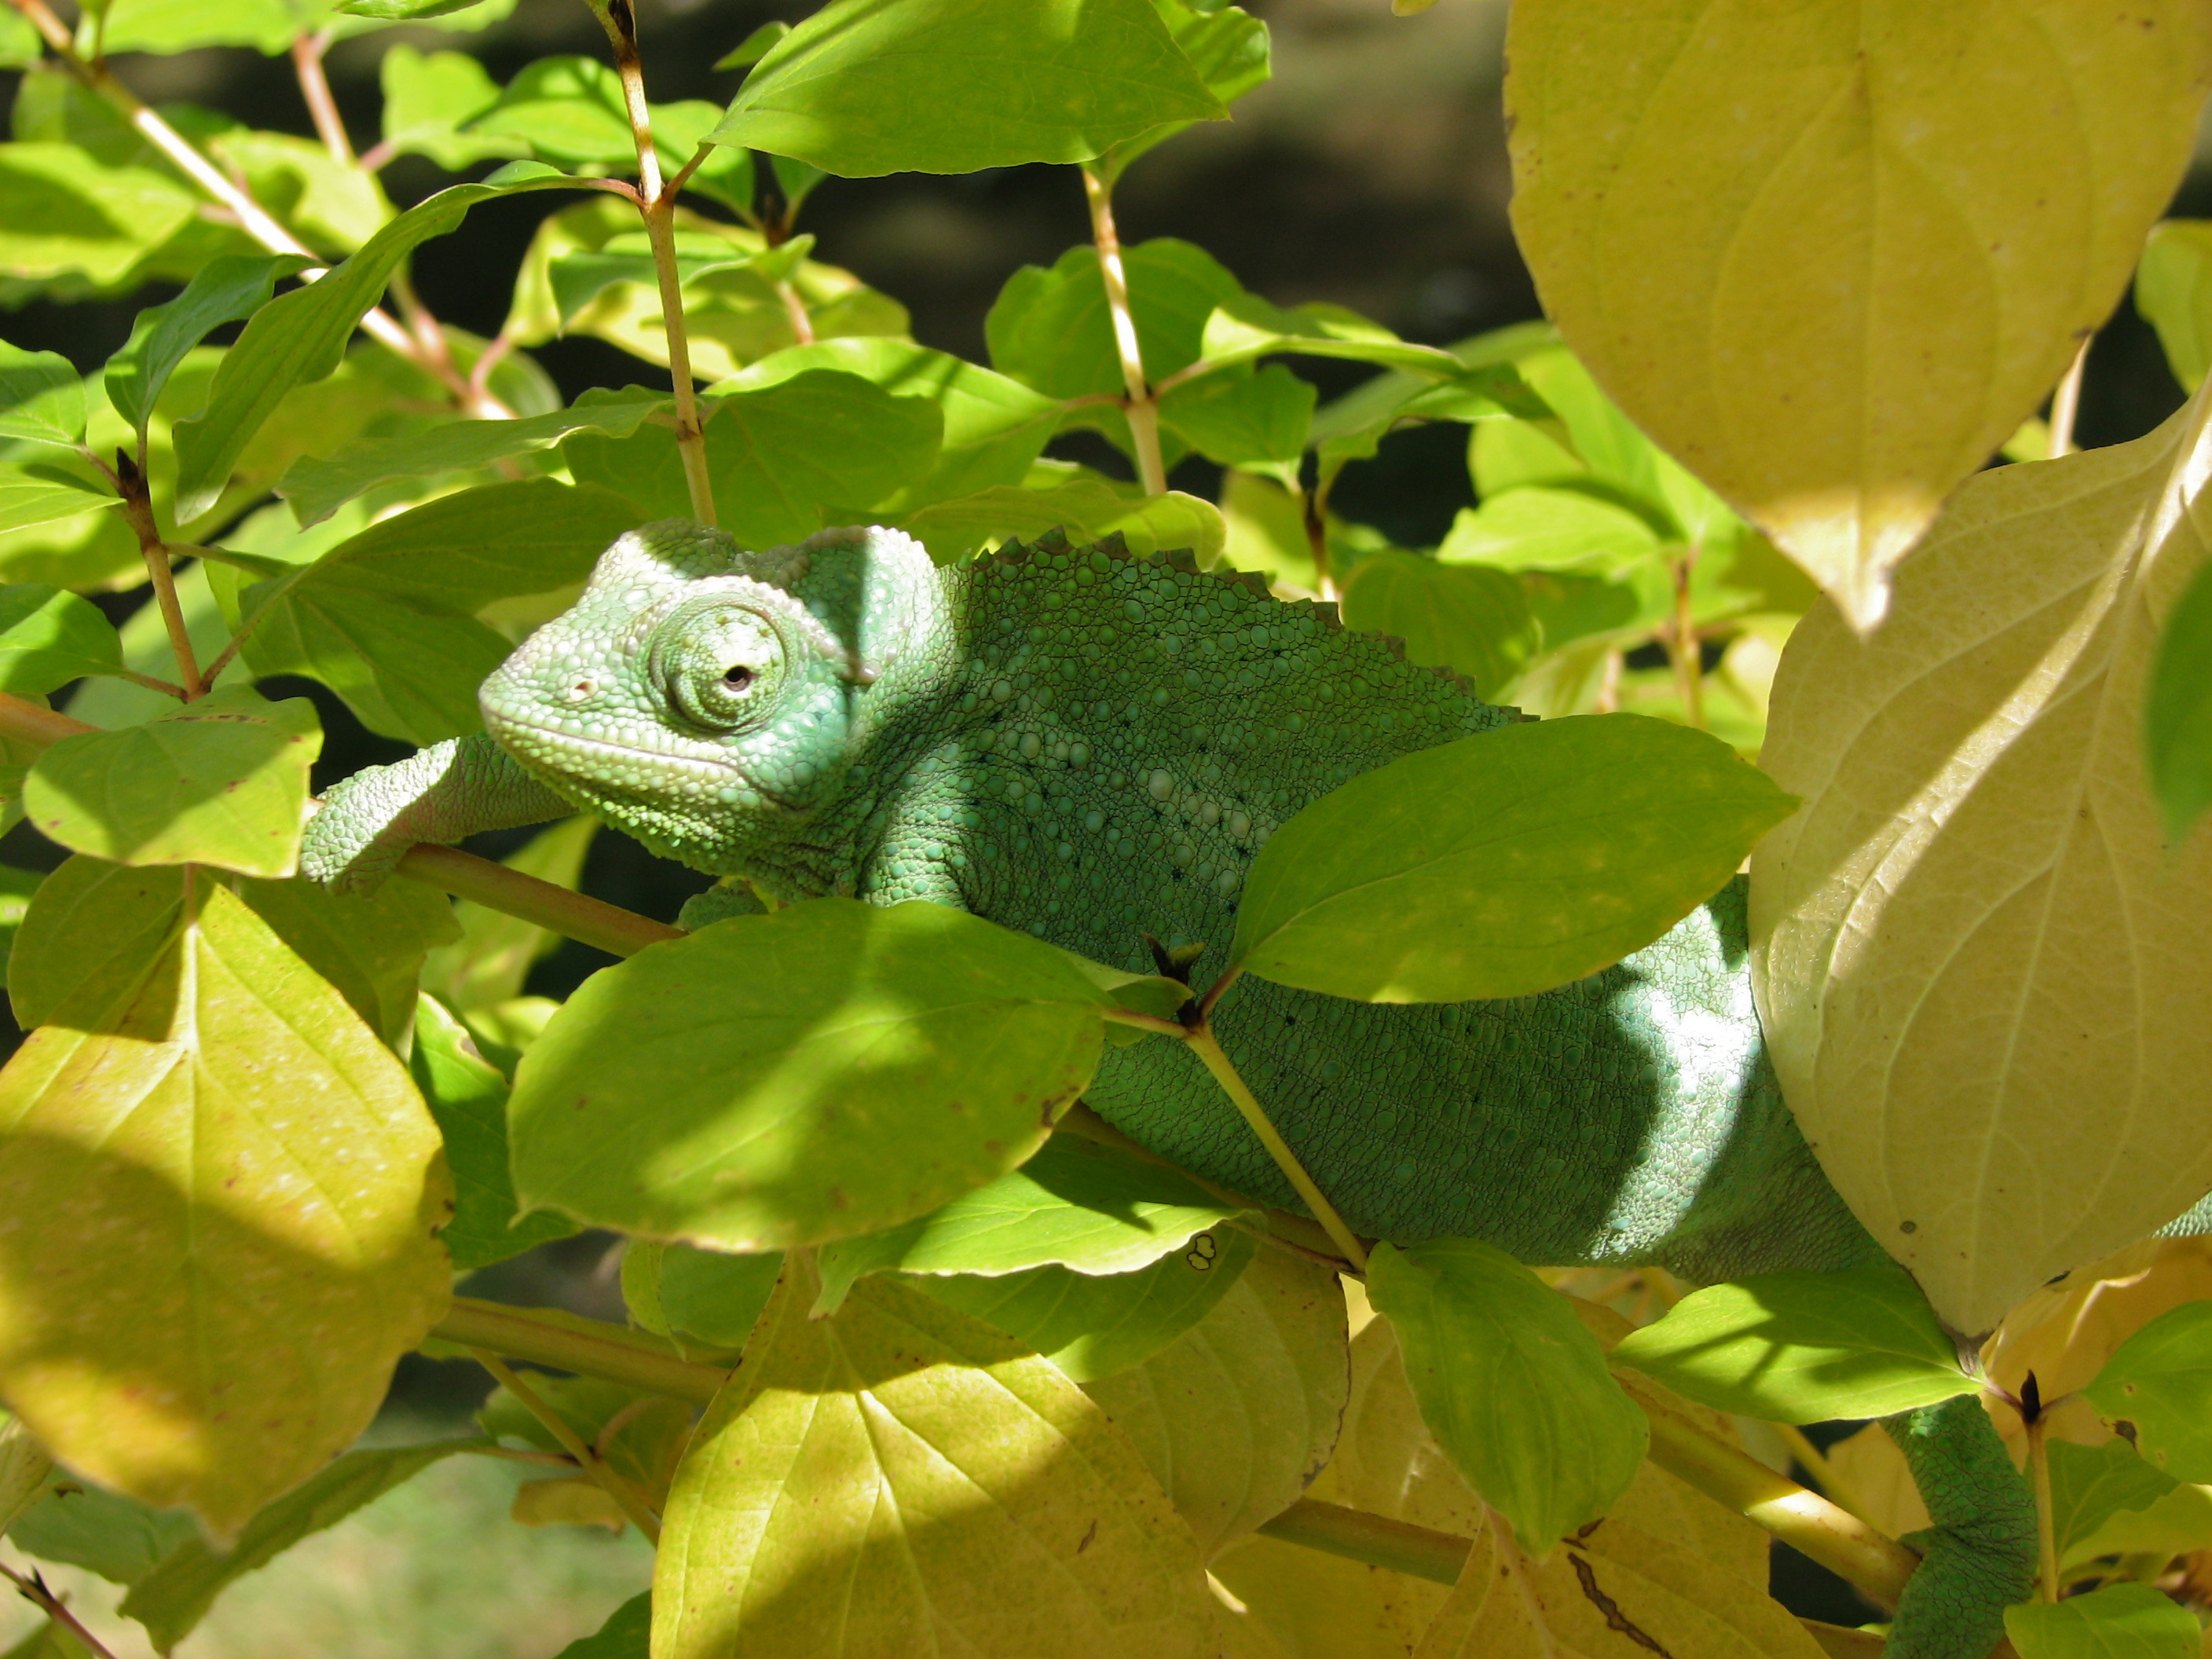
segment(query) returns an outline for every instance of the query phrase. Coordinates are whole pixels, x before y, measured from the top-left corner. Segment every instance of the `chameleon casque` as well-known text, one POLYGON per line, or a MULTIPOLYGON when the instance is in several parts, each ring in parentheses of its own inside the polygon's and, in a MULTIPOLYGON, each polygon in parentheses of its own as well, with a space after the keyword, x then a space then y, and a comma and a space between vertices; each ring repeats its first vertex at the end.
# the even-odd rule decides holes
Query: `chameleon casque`
MULTIPOLYGON (((1355 774, 1512 720, 1447 672, 1412 666, 1385 638, 1342 629, 1329 606, 1273 600, 1261 580, 1051 538, 940 569, 902 532, 844 528, 757 554, 696 523, 667 520, 623 535, 604 556, 574 608, 533 634, 482 688, 486 732, 341 783, 309 827, 308 873, 347 886, 374 885, 410 846, 588 810, 662 854, 786 902, 828 894, 952 904, 1121 968, 1153 971, 1144 935, 1206 946, 1194 982, 1207 984, 1224 962, 1243 875, 1273 829, 1355 774)), ((1214 1013, 1216 1034, 1294 1151, 1355 1231, 1389 1239, 1474 1236, 1540 1265, 1657 1263, 1704 1282, 1785 1268, 1830 1271, 1884 1259, 1823 1176, 1780 1097, 1750 997, 1740 880, 1648 948, 1589 979, 1531 998, 1453 1005, 1368 1006, 1245 978, 1214 1013)), ((1982 1659, 2034 1580, 2034 1504, 1978 1403, 1966 1397, 1890 1420, 1936 1523, 1891 1635, 1895 1659, 1982 1659)), ((1297 1196, 1194 1056, 1168 1042, 1109 1047, 1085 1099, 1124 1133, 1196 1173, 1291 1209, 1297 1196)))

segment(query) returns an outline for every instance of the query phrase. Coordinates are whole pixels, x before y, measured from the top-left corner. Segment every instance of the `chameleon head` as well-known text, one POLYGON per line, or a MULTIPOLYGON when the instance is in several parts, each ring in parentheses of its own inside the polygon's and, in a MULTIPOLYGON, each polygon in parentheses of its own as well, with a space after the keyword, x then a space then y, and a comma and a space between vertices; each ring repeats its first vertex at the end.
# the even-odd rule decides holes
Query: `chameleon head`
POLYGON ((483 685, 479 701, 489 732, 526 769, 655 849, 706 868, 726 867, 750 821, 801 819, 834 793, 867 723, 866 690, 895 664, 935 593, 928 556, 903 533, 881 529, 828 530, 799 544, 748 553, 731 537, 687 520, 661 520, 624 534, 602 556, 575 606, 535 632, 483 685))

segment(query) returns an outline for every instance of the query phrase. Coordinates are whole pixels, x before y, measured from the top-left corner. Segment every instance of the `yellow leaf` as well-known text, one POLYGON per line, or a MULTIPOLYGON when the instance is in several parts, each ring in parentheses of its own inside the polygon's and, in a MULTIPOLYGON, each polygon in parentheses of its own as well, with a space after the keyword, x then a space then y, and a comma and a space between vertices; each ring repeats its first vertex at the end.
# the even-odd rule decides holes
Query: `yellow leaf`
POLYGON ((561 1524, 596 1525, 619 1533, 627 1522, 627 1516, 611 1494, 586 1476, 576 1475, 524 1481, 516 1489, 510 1507, 510 1518, 524 1526, 544 1527, 561 1524))
MULTIPOLYGON (((1623 1517, 1620 1511, 1584 1528, 1537 1566, 1485 1528, 1457 1584, 1419 1644, 1416 1659, 1648 1659, 1655 1651, 1683 1659, 1818 1659, 1821 1650, 1801 1624, 1766 1593, 1764 1582, 1712 1570, 1712 1563, 1691 1540, 1668 1536, 1623 1517)), ((1639 1482, 1662 1476, 1648 1465, 1639 1482)))
POLYGON ((2039 1288, 2007 1316, 1982 1352, 1984 1372, 1990 1381, 2017 1395, 2028 1371, 2035 1372, 2041 1397, 2052 1401, 2088 1385, 2123 1341, 2152 1320, 2183 1303, 2212 1298, 2212 1237, 2145 1240, 2039 1288))
POLYGON ((1282 1249, 1262 1245, 1238 1280, 1200 1322, 1141 1365, 1084 1385, 1086 1391, 1129 1437, 1194 1532, 1206 1557, 1294 1504, 1328 1459, 1336 1439, 1349 1388, 1345 1303, 1335 1273, 1282 1249))
POLYGON ((1753 969, 1762 1021, 1787 1099, 1830 1179, 1874 1236, 1913 1271, 1948 1324, 1981 1334, 2043 1281, 2149 1234, 2212 1189, 2212 837, 2170 850, 2147 786, 2140 732, 2147 666, 2162 620, 2208 553, 2199 501, 2212 452, 2203 394, 2150 435, 2124 446, 1985 472, 1967 483, 1898 577, 1895 615, 1871 640, 1861 640, 1831 606, 1816 607, 1793 635, 1776 679, 1763 767, 1806 805, 1764 841, 1753 859, 1753 969))
POLYGON ((957 1652, 974 1659, 1092 1659, 1100 1654, 1198 1659, 1212 1652, 1213 1610, 1193 1537, 1126 1438, 1070 1381, 1008 1337, 884 1275, 861 1279, 833 1317, 807 1318, 819 1284, 801 1261, 793 1262, 763 1316, 741 1368, 702 1421, 671 1494, 653 1589, 653 1652, 662 1659, 741 1659, 833 1651, 841 1659, 904 1659, 918 1652, 957 1652))
MULTIPOLYGON (((1926 1528, 1932 1523, 1901 1450, 1879 1423, 1870 1423, 1850 1437, 1827 1448, 1826 1455, 1838 1484, 1826 1494, 1891 1539, 1926 1528)), ((2017 1421, 2017 1413, 2003 1413, 2017 1421)))
POLYGON ((1996 0, 1966 7, 1905 0, 1824 0, 1779 9, 1761 0, 1518 0, 1508 31, 1516 229, 1547 307, 1567 341, 1633 421, 1767 532, 1863 630, 1884 615, 1888 572, 1929 524, 1951 488, 1978 469, 2048 392, 2085 337, 2109 313, 2189 158, 2212 52, 2212 15, 2191 0, 2087 7, 2076 0, 1996 0))
POLYGON ((446 1308, 451 1269, 433 1234, 452 1207, 438 1134, 403 1066, 329 985, 308 969, 254 912, 201 872, 167 936, 146 940, 143 964, 81 1027, 40 1027, 0 1073, 0 1396, 58 1457, 94 1480, 156 1506, 190 1504, 217 1534, 226 1534, 345 1448, 375 1415, 398 1355, 416 1346, 446 1308))

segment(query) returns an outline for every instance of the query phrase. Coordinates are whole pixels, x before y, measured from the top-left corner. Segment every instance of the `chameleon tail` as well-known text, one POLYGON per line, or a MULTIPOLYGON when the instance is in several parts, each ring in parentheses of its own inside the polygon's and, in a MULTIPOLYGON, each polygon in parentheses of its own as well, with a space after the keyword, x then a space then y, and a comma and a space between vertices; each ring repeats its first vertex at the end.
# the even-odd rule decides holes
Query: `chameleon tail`
POLYGON ((1889 1637, 1888 1659, 1984 1659, 2004 1634, 2003 1610, 2031 1595, 2037 1571, 2038 1538, 2035 1501, 1979 1401, 1969 1395, 1886 1419, 1883 1425, 1902 1450, 1934 1525, 1905 1540, 1923 1552, 1923 1561, 1905 1589, 1889 1637))

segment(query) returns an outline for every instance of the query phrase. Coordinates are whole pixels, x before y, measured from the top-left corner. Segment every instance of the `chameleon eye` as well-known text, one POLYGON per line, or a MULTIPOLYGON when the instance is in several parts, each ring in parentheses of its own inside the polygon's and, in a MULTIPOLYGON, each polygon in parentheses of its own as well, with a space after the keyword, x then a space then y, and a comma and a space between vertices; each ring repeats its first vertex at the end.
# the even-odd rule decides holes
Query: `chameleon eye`
POLYGON ((722 677, 724 684, 734 692, 743 693, 750 688, 756 678, 755 669, 743 664, 737 664, 726 669, 722 677))
POLYGON ((657 627, 647 650, 653 675, 674 714, 697 727, 731 732, 763 718, 785 661, 782 641, 769 617, 724 595, 707 595, 679 607, 657 627))

